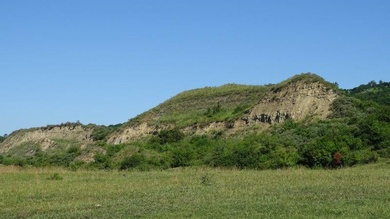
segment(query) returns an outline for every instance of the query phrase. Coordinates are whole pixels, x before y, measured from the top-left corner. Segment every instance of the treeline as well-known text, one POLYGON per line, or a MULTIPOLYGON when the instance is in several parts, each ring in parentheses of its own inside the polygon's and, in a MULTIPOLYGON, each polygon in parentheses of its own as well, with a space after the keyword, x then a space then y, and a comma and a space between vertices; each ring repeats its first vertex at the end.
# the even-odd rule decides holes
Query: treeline
POLYGON ((0 143, 4 141, 6 137, 4 136, 0 136, 0 143))
POLYGON ((384 82, 380 79, 379 83, 372 81, 368 83, 346 91, 349 95, 362 100, 374 101, 380 104, 386 105, 390 105, 390 97, 389 99, 390 91, 390 82, 384 82))

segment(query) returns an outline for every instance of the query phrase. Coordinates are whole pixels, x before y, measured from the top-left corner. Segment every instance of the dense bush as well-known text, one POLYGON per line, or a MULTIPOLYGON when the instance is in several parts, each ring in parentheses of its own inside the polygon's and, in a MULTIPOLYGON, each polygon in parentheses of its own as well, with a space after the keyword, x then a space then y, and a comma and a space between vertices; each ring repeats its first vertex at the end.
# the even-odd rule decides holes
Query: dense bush
POLYGON ((178 144, 176 145, 170 149, 171 159, 171 167, 179 167, 190 166, 192 161, 194 157, 194 153, 191 147, 191 146, 184 144, 178 144))
POLYGON ((134 154, 133 156, 127 157, 121 162, 120 167, 121 170, 129 169, 134 168, 138 166, 140 166, 145 163, 145 157, 141 154, 134 154))
POLYGON ((160 145, 161 144, 174 143, 180 141, 182 138, 183 140, 184 134, 178 129, 173 129, 171 130, 162 130, 158 135, 160 145))
POLYGON ((119 128, 122 124, 116 124, 118 125, 102 126, 98 126, 94 127, 93 131, 92 132, 91 136, 93 140, 98 141, 106 140, 107 137, 119 128))
POLYGON ((101 169, 111 169, 113 165, 112 166, 112 161, 111 157, 107 156, 106 154, 100 153, 96 153, 94 157, 94 161, 90 164, 91 167, 101 169))

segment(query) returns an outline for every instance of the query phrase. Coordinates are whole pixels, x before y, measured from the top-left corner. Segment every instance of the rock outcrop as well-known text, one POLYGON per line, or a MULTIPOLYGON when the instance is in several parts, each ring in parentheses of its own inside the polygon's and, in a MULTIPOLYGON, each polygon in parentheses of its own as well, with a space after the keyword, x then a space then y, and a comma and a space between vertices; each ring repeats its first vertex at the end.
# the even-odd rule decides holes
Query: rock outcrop
MULTIPOLYGON (((301 120, 309 116, 322 119, 327 117, 331 113, 330 108, 331 104, 338 96, 337 92, 333 88, 332 84, 325 82, 316 76, 310 75, 314 80, 306 79, 307 75, 302 75, 286 81, 274 86, 270 85, 265 87, 268 93, 263 93, 257 97, 257 90, 249 87, 253 107, 245 110, 245 115, 240 114, 239 118, 222 121, 215 120, 207 123, 203 122, 196 122, 181 129, 183 132, 189 134, 203 134, 227 131, 226 134, 233 134, 246 129, 250 128, 255 125, 267 128, 271 125, 284 122, 286 119, 301 120)), ((214 93, 205 95, 198 95, 194 92, 184 95, 179 96, 180 101, 176 102, 168 100, 164 104, 162 109, 166 109, 175 106, 176 114, 170 115, 172 119, 172 123, 156 123, 162 115, 166 113, 164 110, 158 110, 158 116, 151 113, 152 116, 145 116, 138 118, 137 123, 130 123, 126 126, 122 127, 108 137, 107 143, 112 144, 118 144, 127 143, 146 136, 158 133, 162 130, 175 128, 175 118, 180 119, 180 109, 192 110, 194 103, 207 105, 201 107, 212 107, 211 104, 219 104, 222 99, 228 99, 233 96, 231 104, 243 104, 239 101, 246 98, 248 93, 241 93, 237 96, 238 88, 237 92, 233 92, 212 98, 214 93)), ((55 140, 62 139, 77 142, 85 145, 93 142, 91 135, 95 128, 75 123, 67 123, 67 124, 22 130, 17 131, 10 135, 4 142, 0 144, 0 153, 7 153, 11 148, 22 144, 26 142, 32 142, 40 145, 43 151, 51 147, 55 144, 55 140)), ((221 90, 216 89, 207 89, 216 93, 221 90)), ((199 105, 198 110, 203 110, 199 105)), ((221 89, 227 89, 222 86, 221 89)))
MULTIPOLYGON (((251 109, 248 114, 234 121, 227 121, 213 122, 207 125, 203 125, 199 126, 195 125, 183 129, 184 133, 199 134, 206 134, 212 131, 228 131, 231 135, 252 125, 259 124, 264 125, 266 128, 275 123, 281 123, 288 119, 301 120, 308 116, 312 116, 317 118, 324 119, 331 113, 330 106, 337 97, 337 93, 327 85, 319 82, 312 82, 308 83, 303 81, 289 84, 282 88, 273 90, 272 92, 259 100, 258 104, 251 109)), ((131 126, 126 128, 120 132, 115 134, 109 139, 108 143, 113 144, 118 144, 123 143, 158 132, 163 129, 173 127, 161 127, 149 126, 146 122, 135 126, 131 126)))
POLYGON ((92 142, 91 134, 94 128, 88 128, 84 126, 71 124, 73 125, 64 124, 66 125, 50 126, 40 128, 36 128, 25 130, 20 130, 16 131, 7 137, 5 141, 1 143, 0 153, 7 153, 11 149, 20 145, 27 142, 31 142, 36 144, 41 145, 41 149, 44 151, 52 146, 56 145, 54 141, 60 139, 78 142, 82 144, 87 144, 92 142))
POLYGON ((159 130, 156 127, 150 126, 146 123, 142 123, 140 124, 135 126, 131 126, 126 128, 120 132, 115 134, 108 139, 108 143, 111 144, 119 144, 128 142, 135 139, 138 139, 146 135, 148 135, 159 130))
POLYGON ((319 118, 326 118, 331 113, 330 108, 331 103, 337 98, 336 92, 320 83, 312 83, 308 84, 300 82, 289 85, 283 89, 271 94, 262 100, 256 105, 248 116, 244 118, 248 123, 252 123, 256 122, 270 124, 283 122, 287 119, 302 120, 308 115, 315 116, 319 118))

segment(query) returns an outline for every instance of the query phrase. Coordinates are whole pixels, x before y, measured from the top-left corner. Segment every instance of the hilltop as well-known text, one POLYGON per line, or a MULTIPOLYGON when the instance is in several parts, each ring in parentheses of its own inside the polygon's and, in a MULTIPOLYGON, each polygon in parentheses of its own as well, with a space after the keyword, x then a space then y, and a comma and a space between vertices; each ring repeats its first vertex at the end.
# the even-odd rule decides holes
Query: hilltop
POLYGON ((145 135, 167 129, 178 128, 187 133, 205 134, 211 131, 227 131, 230 133, 235 133, 254 125, 260 124, 267 129, 272 123, 279 123, 289 118, 296 120, 301 120, 308 116, 314 116, 320 118, 326 118, 330 113, 330 105, 337 96, 337 87, 333 84, 327 82, 322 78, 314 74, 308 73, 297 75, 280 83, 275 85, 253 86, 233 84, 229 84, 218 87, 209 87, 187 91, 183 92, 152 109, 132 119, 123 126, 122 129, 110 137, 109 142, 115 144, 124 143, 145 135))
POLYGON ((92 124, 70 123, 16 131, 0 141, 0 163, 23 165, 58 165, 74 168, 84 167, 93 168, 116 168, 125 169, 132 168, 147 169, 199 165, 260 169, 288 167, 297 165, 331 167, 343 165, 351 165, 376 161, 379 156, 386 157, 390 155, 390 130, 388 113, 390 96, 388 82, 371 83, 349 90, 340 90, 336 84, 328 82, 319 76, 311 73, 303 73, 276 84, 252 85, 228 84, 216 87, 208 87, 185 91, 122 124, 107 126, 100 126, 92 124))

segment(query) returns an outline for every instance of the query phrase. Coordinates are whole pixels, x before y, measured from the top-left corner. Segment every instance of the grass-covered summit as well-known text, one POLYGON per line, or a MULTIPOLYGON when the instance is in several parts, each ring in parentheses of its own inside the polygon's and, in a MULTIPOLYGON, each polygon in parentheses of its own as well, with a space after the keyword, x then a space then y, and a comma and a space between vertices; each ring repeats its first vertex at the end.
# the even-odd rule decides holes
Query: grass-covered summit
POLYGON ((216 121, 236 118, 241 115, 244 111, 253 106, 270 91, 271 85, 263 86, 232 84, 227 84, 217 87, 208 87, 185 91, 177 95, 154 108, 138 116, 127 123, 128 126, 134 125, 138 122, 146 122, 151 125, 158 124, 173 124, 178 127, 183 127, 198 123, 206 123, 216 121))
POLYGON ((205 124, 213 122, 226 121, 238 119, 244 115, 264 98, 272 93, 276 93, 284 89, 293 84, 306 84, 319 83, 324 85, 329 89, 338 90, 336 85, 328 82, 318 75, 310 73, 304 73, 294 76, 278 84, 258 85, 251 85, 229 84, 216 87, 207 87, 185 91, 173 97, 159 105, 129 121, 125 126, 130 126, 145 122, 150 125, 171 124, 178 128, 189 126, 195 124, 205 124))

